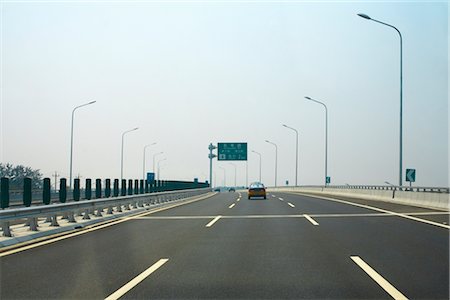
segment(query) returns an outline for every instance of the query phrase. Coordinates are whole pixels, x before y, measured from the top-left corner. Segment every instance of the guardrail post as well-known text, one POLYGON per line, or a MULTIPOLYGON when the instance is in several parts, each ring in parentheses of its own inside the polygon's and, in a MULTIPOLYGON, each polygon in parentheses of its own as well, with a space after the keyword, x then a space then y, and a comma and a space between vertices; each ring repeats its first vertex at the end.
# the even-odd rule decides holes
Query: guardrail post
MULTIPOLYGON (((3 209, 9 207, 9 178, 5 177, 2 177, 0 180, 0 207, 3 209)), ((7 227, 9 228, 9 224, 7 227)), ((2 227, 3 229, 3 224, 2 227)))
POLYGON ((96 213, 95 216, 100 217, 102 217, 103 208, 98 208, 96 213))
POLYGON ((32 183, 31 178, 26 177, 25 179, 24 177, 23 188, 23 204, 27 207, 29 207, 31 205, 32 199, 32 192, 31 194, 32 187, 32 183))
POLYGON ((29 225, 31 231, 38 231, 37 227, 38 227, 37 221, 36 217, 30 217, 29 219, 28 217, 28 222, 27 222, 29 225))
POLYGON ((139 193, 142 194, 144 193, 144 180, 140 180, 140 189, 139 193))
POLYGON ((81 219, 88 220, 90 219, 89 214, 89 209, 85 209, 83 216, 83 218, 81 219))
POLYGON ((49 225, 57 227, 59 226, 57 219, 57 216, 56 214, 52 216, 51 219, 51 224, 49 225))
POLYGON ((80 179, 78 178, 76 179, 74 179, 73 196, 73 200, 75 201, 79 201, 80 199, 80 179))
POLYGON ((96 197, 97 199, 102 197, 102 190, 101 179, 96 179, 96 197))
POLYGON ((91 179, 86 179, 85 184, 85 198, 86 200, 90 200, 92 196, 91 183, 91 179))
POLYGON ((76 223, 75 216, 74 218, 74 213, 72 212, 70 212, 67 214, 68 218, 68 222, 71 223, 76 223))
POLYGON ((162 181, 158 180, 155 182, 156 186, 156 192, 160 192, 158 193, 162 192, 161 183, 161 182, 162 181))
POLYGON ((67 198, 67 182, 66 178, 61 178, 60 181, 59 195, 59 199, 60 203, 65 203, 67 198))
POLYGON ((4 221, 6 222, 1 223, 2 230, 3 232, 3 236, 8 237, 12 237, 11 231, 10 229, 10 225, 8 221, 4 221))
POLYGON ((154 184, 155 181, 154 180, 150 182, 149 183, 149 192, 152 193, 155 191, 154 184))
POLYGON ((138 194, 139 192, 139 180, 135 179, 137 180, 134 180, 134 194, 138 194))
POLYGON ((119 193, 119 181, 118 179, 114 179, 113 190, 113 195, 114 197, 118 197, 119 193))
POLYGON ((122 179, 121 186, 121 196, 126 196, 127 192, 126 183, 126 179, 122 179))
POLYGON ((128 195, 132 195, 133 193, 133 181, 134 180, 130 179, 128 181, 128 195))
POLYGON ((106 179, 105 182, 105 197, 108 198, 111 196, 111 181, 110 179, 106 179))
POLYGON ((46 205, 50 204, 51 194, 50 196, 51 185, 50 178, 44 178, 43 181, 43 203, 46 205))

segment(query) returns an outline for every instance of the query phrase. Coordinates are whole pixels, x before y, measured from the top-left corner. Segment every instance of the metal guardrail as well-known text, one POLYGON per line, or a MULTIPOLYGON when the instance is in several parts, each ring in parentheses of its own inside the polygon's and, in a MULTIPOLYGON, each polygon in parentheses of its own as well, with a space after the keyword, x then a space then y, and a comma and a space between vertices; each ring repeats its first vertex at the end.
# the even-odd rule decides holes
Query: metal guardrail
POLYGON ((330 185, 326 186, 322 185, 306 185, 302 186, 289 186, 277 187, 280 188, 320 188, 324 190, 328 188, 343 189, 351 189, 374 190, 382 190, 397 191, 420 192, 446 193, 449 194, 450 188, 448 187, 421 187, 411 186, 413 187, 407 186, 392 186, 384 185, 386 186, 370 185, 330 185))
POLYGON ((50 226, 59 226, 57 217, 61 216, 66 219, 71 223, 76 223, 75 215, 83 216, 83 219, 90 219, 90 215, 101 217, 105 210, 108 215, 125 210, 130 210, 133 208, 143 208, 154 204, 163 203, 207 193, 211 191, 211 188, 192 189, 163 192, 104 198, 65 203, 60 203, 45 205, 37 205, 28 207, 16 208, 8 208, 0 211, 0 225, 2 228, 3 236, 12 237, 10 223, 24 220, 31 231, 38 231, 38 218, 47 218, 47 221, 51 223, 50 226))

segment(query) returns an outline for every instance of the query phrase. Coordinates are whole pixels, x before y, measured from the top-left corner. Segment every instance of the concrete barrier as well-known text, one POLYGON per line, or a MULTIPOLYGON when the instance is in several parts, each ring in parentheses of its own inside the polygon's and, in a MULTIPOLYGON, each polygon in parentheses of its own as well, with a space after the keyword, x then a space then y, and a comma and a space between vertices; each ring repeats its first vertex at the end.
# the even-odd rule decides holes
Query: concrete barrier
POLYGON ((449 211, 450 209, 450 198, 448 193, 412 191, 390 190, 368 189, 360 189, 348 188, 350 189, 318 186, 316 187, 293 187, 269 188, 269 191, 292 192, 300 192, 326 196, 340 196, 345 197, 388 202, 413 206, 449 211))

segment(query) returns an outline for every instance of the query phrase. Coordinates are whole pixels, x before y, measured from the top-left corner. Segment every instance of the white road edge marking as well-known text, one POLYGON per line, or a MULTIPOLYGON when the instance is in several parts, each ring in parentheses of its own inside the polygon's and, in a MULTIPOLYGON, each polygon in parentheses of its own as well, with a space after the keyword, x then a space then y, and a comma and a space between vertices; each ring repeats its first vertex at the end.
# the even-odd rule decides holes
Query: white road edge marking
POLYGON ((231 204, 229 207, 230 209, 234 207, 235 205, 235 203, 231 204))
POLYGON ((293 203, 287 202, 288 205, 294 208, 296 206, 292 204, 293 203))
POLYGON ((221 215, 220 215, 216 217, 205 226, 206 227, 210 227, 222 217, 221 215))
POLYGON ((306 214, 302 215, 310 222, 314 225, 317 226, 320 224, 316 222, 313 218, 306 214))
POLYGON ((351 256, 350 258, 362 269, 379 285, 391 296, 396 300, 401 299, 409 299, 405 296, 393 286, 379 274, 365 262, 358 256, 351 256))
POLYGON ((107 300, 115 300, 120 298, 121 297, 137 285, 163 265, 170 259, 161 259, 158 261, 143 272, 134 278, 115 292, 106 298, 104 299, 107 300))
POLYGON ((296 193, 291 193, 293 194, 302 195, 310 197, 322 199, 337 202, 355 206, 364 208, 389 214, 408 219, 428 224, 448 229, 450 229, 450 226, 448 225, 441 224, 436 222, 407 215, 403 213, 399 213, 367 205, 366 205, 355 203, 348 201, 331 198, 317 195, 302 194, 296 193))

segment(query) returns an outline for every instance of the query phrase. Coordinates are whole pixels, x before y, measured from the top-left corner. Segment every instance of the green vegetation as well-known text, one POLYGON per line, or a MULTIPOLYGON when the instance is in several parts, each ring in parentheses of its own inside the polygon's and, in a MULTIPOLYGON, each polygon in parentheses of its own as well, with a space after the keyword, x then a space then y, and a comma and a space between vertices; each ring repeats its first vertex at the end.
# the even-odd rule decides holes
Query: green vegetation
POLYGON ((23 186, 23 180, 26 176, 32 179, 32 188, 37 189, 42 188, 42 175, 39 169, 37 170, 21 165, 17 165, 15 166, 9 163, 4 164, 0 162, 0 177, 9 177, 10 181, 9 185, 11 190, 17 189, 21 189, 23 186))

